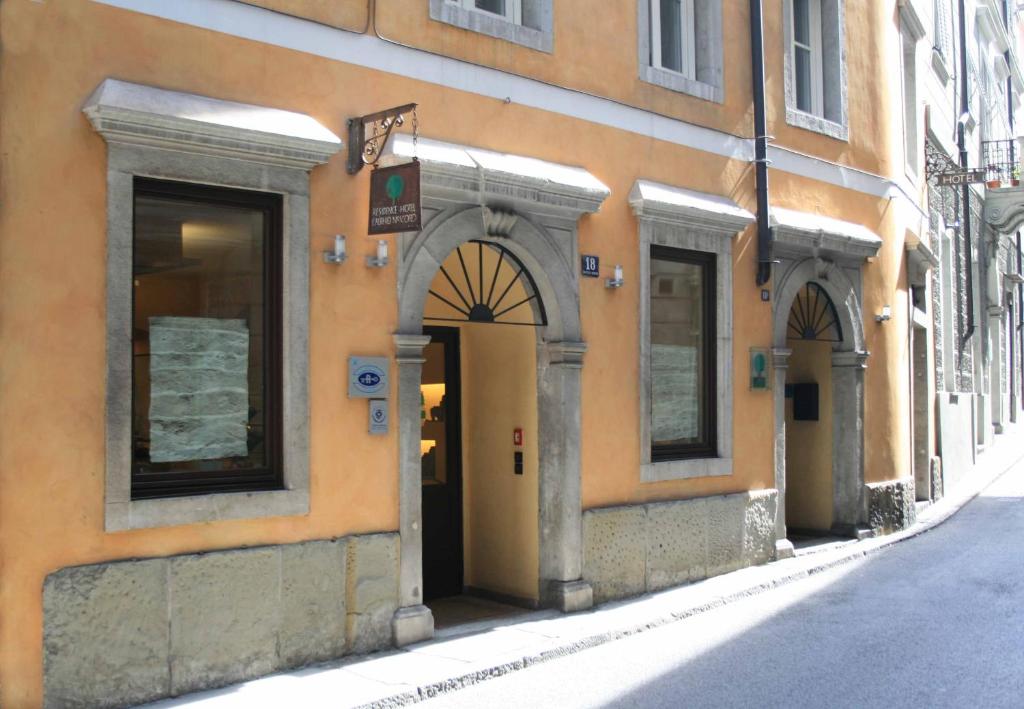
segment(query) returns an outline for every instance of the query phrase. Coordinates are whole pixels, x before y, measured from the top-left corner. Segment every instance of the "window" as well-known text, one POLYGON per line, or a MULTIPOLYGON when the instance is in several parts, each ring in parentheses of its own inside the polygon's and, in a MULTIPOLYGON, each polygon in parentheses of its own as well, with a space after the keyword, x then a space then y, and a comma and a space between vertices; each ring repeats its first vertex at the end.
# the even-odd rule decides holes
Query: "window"
POLYGON ((915 177, 919 172, 921 145, 917 91, 917 42, 926 35, 926 29, 912 2, 903 2, 899 8, 902 55, 903 111, 905 165, 908 176, 915 177))
POLYGON ((846 95, 846 69, 844 55, 844 0, 784 0, 784 29, 786 50, 784 54, 786 81, 786 119, 789 124, 822 133, 841 140, 848 139, 846 95))
POLYGON ((793 0, 793 28, 792 57, 794 72, 796 103, 799 110, 819 116, 823 116, 823 100, 821 34, 821 11, 820 0, 793 0))
POLYGON ((132 497, 136 499, 225 491, 274 489, 282 486, 280 401, 281 361, 281 197, 277 195, 135 178, 133 199, 132 428, 132 497))
POLYGON ((521 13, 521 0, 447 0, 448 2, 462 7, 468 10, 476 10, 494 14, 516 24, 521 24, 522 20, 521 13))
POLYGON ((651 0, 652 63, 655 67, 676 72, 690 79, 695 79, 695 73, 694 0, 651 0))
POLYGON ((722 75, 722 9, 720 0, 641 0, 638 4, 638 25, 640 29, 640 78, 645 81, 704 99, 721 103, 724 99, 722 75))
POLYGON ((642 483, 732 474, 733 391, 732 320, 733 304, 732 239, 753 221, 754 216, 727 198, 638 179, 628 199, 639 222, 639 283, 640 290, 639 397, 640 479, 642 483))
POLYGON ((107 79, 87 99, 83 111, 107 145, 106 379, 104 527, 112 531, 235 519, 309 514, 309 172, 341 150, 341 140, 308 115, 107 79))
POLYGON ((653 461, 716 456, 716 433, 715 280, 715 254, 651 245, 650 259, 651 457, 653 461))
POLYGON ((553 0, 429 0, 429 14, 431 19, 533 49, 550 53, 553 47, 553 0))

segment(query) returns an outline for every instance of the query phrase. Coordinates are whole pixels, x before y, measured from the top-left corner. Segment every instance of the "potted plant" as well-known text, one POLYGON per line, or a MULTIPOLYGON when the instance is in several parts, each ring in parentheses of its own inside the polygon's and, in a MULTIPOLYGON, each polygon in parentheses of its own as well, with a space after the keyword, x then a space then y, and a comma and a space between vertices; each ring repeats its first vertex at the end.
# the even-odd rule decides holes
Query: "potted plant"
POLYGON ((995 176, 986 181, 986 186, 991 189, 993 189, 1001 187, 1001 175, 1002 169, 994 165, 988 165, 988 173, 995 176))
POLYGON ((1011 171, 1011 175, 1010 184, 1015 187, 1020 185, 1020 165, 1014 165, 1011 171))

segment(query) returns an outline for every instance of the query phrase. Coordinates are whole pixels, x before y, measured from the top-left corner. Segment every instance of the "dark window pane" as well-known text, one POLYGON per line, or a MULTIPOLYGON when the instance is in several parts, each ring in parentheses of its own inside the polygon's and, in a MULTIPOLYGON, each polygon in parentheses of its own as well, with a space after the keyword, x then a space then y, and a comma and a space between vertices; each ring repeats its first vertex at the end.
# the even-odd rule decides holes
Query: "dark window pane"
POLYGON ((506 11, 505 6, 506 0, 475 0, 475 7, 478 9, 483 10, 504 16, 506 11))
POLYGON ((793 0, 794 26, 794 38, 796 42, 808 46, 811 44, 810 39, 810 11, 809 2, 812 0, 793 0))
POLYGON ((811 55, 807 49, 796 47, 794 53, 797 108, 802 111, 812 112, 812 100, 811 55))
POLYGON ((651 263, 651 437, 653 450, 666 449, 683 454, 714 454, 714 356, 713 303, 714 255, 653 247, 651 263))
POLYGON ((675 71, 682 71, 681 0, 660 0, 661 63, 663 68, 675 71))
POLYGON ((268 471, 273 465, 269 440, 274 426, 268 390, 273 364, 269 340, 267 255, 268 211, 257 206, 209 201, 204 198, 140 190, 134 202, 133 295, 133 468, 135 481, 178 478, 206 481, 224 475, 235 478, 246 471, 268 471))

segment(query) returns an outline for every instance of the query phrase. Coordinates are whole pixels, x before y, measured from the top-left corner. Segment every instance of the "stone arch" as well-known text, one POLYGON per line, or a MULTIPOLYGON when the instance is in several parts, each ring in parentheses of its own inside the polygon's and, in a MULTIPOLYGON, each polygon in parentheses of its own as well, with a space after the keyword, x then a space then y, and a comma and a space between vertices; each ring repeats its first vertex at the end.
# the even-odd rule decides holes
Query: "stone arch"
POLYGON ((531 273, 547 313, 548 324, 539 331, 537 364, 539 472, 539 594, 542 604, 572 612, 592 605, 592 590, 582 579, 582 518, 580 488, 580 373, 585 345, 581 338, 578 280, 555 236, 520 212, 506 211, 496 212, 485 207, 460 205, 439 211, 422 230, 406 243, 400 256, 398 286, 398 330, 395 335, 398 369, 400 551, 399 606, 393 624, 396 645, 403 645, 432 636, 433 620, 422 598, 422 511, 419 445, 419 387, 424 347, 430 340, 423 335, 423 314, 429 286, 444 259, 457 247, 473 239, 493 241, 511 250, 531 273))
POLYGON ((494 220, 492 210, 475 206, 463 206, 449 209, 435 216, 424 230, 420 232, 404 252, 399 285, 399 333, 418 334, 422 332, 422 316, 429 286, 444 259, 459 246, 473 239, 497 242, 512 251, 530 271, 548 311, 549 322, 540 335, 546 342, 579 341, 581 337, 578 298, 575 275, 550 233, 523 215, 509 212, 502 213, 511 224, 497 234, 486 225, 494 220))
POLYGON ((773 315, 773 363, 775 371, 775 481, 779 494, 776 527, 780 556, 790 552, 792 548, 786 538, 785 505, 786 480, 785 382, 790 351, 787 347, 787 327, 789 312, 799 291, 812 280, 823 288, 834 304, 840 323, 843 339, 833 347, 832 360, 833 413, 832 450, 833 498, 833 530, 843 534, 853 534, 866 520, 864 489, 864 375, 868 353, 864 349, 863 313, 856 284, 837 263, 819 258, 806 258, 788 263, 777 282, 773 315))

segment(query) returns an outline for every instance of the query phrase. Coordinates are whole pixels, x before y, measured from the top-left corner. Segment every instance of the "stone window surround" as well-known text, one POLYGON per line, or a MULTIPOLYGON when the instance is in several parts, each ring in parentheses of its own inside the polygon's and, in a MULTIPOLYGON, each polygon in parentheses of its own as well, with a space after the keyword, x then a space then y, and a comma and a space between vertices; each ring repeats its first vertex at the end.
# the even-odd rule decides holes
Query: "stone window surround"
POLYGON ((639 338, 640 480, 644 483, 715 476, 727 476, 733 474, 732 441, 733 365, 732 312, 733 306, 732 263, 732 241, 735 236, 754 220, 754 216, 725 198, 638 179, 631 192, 629 202, 639 222, 639 272, 637 277, 640 288, 639 338), (652 377, 650 359, 650 249, 652 244, 716 254, 716 374, 717 457, 696 458, 655 462, 651 460, 651 425, 652 377))
POLYGON ((792 0, 783 0, 784 64, 784 87, 786 111, 786 122, 790 125, 820 133, 844 142, 849 139, 847 100, 847 64, 845 58, 845 0, 822 0, 821 12, 823 25, 828 17, 836 17, 837 21, 833 27, 834 35, 829 35, 828 28, 823 26, 822 38, 823 88, 838 87, 838 92, 826 93, 824 99, 824 116, 819 116, 796 109, 795 72, 792 55, 792 16, 793 11, 792 0))
POLYGON ((506 41, 549 54, 553 52, 553 11, 552 0, 522 0, 522 24, 515 24, 502 17, 487 12, 467 9, 447 0, 429 0, 429 13, 430 19, 506 41))
POLYGON ((105 531, 115 531, 243 518, 309 514, 308 320, 309 316, 309 170, 341 149, 341 140, 307 116, 106 79, 89 98, 82 110, 107 144, 107 314, 105 531), (282 395, 284 490, 224 493, 157 499, 131 499, 131 341, 132 303, 133 177, 140 176, 277 193, 283 195, 283 333, 282 395))
POLYGON ((696 67, 697 79, 690 79, 676 72, 652 66, 651 59, 652 46, 651 39, 650 0, 637 0, 638 16, 638 52, 639 78, 643 81, 720 104, 724 102, 722 9, 720 0, 694 0, 694 14, 706 21, 697 23, 695 30, 697 45, 696 67))

